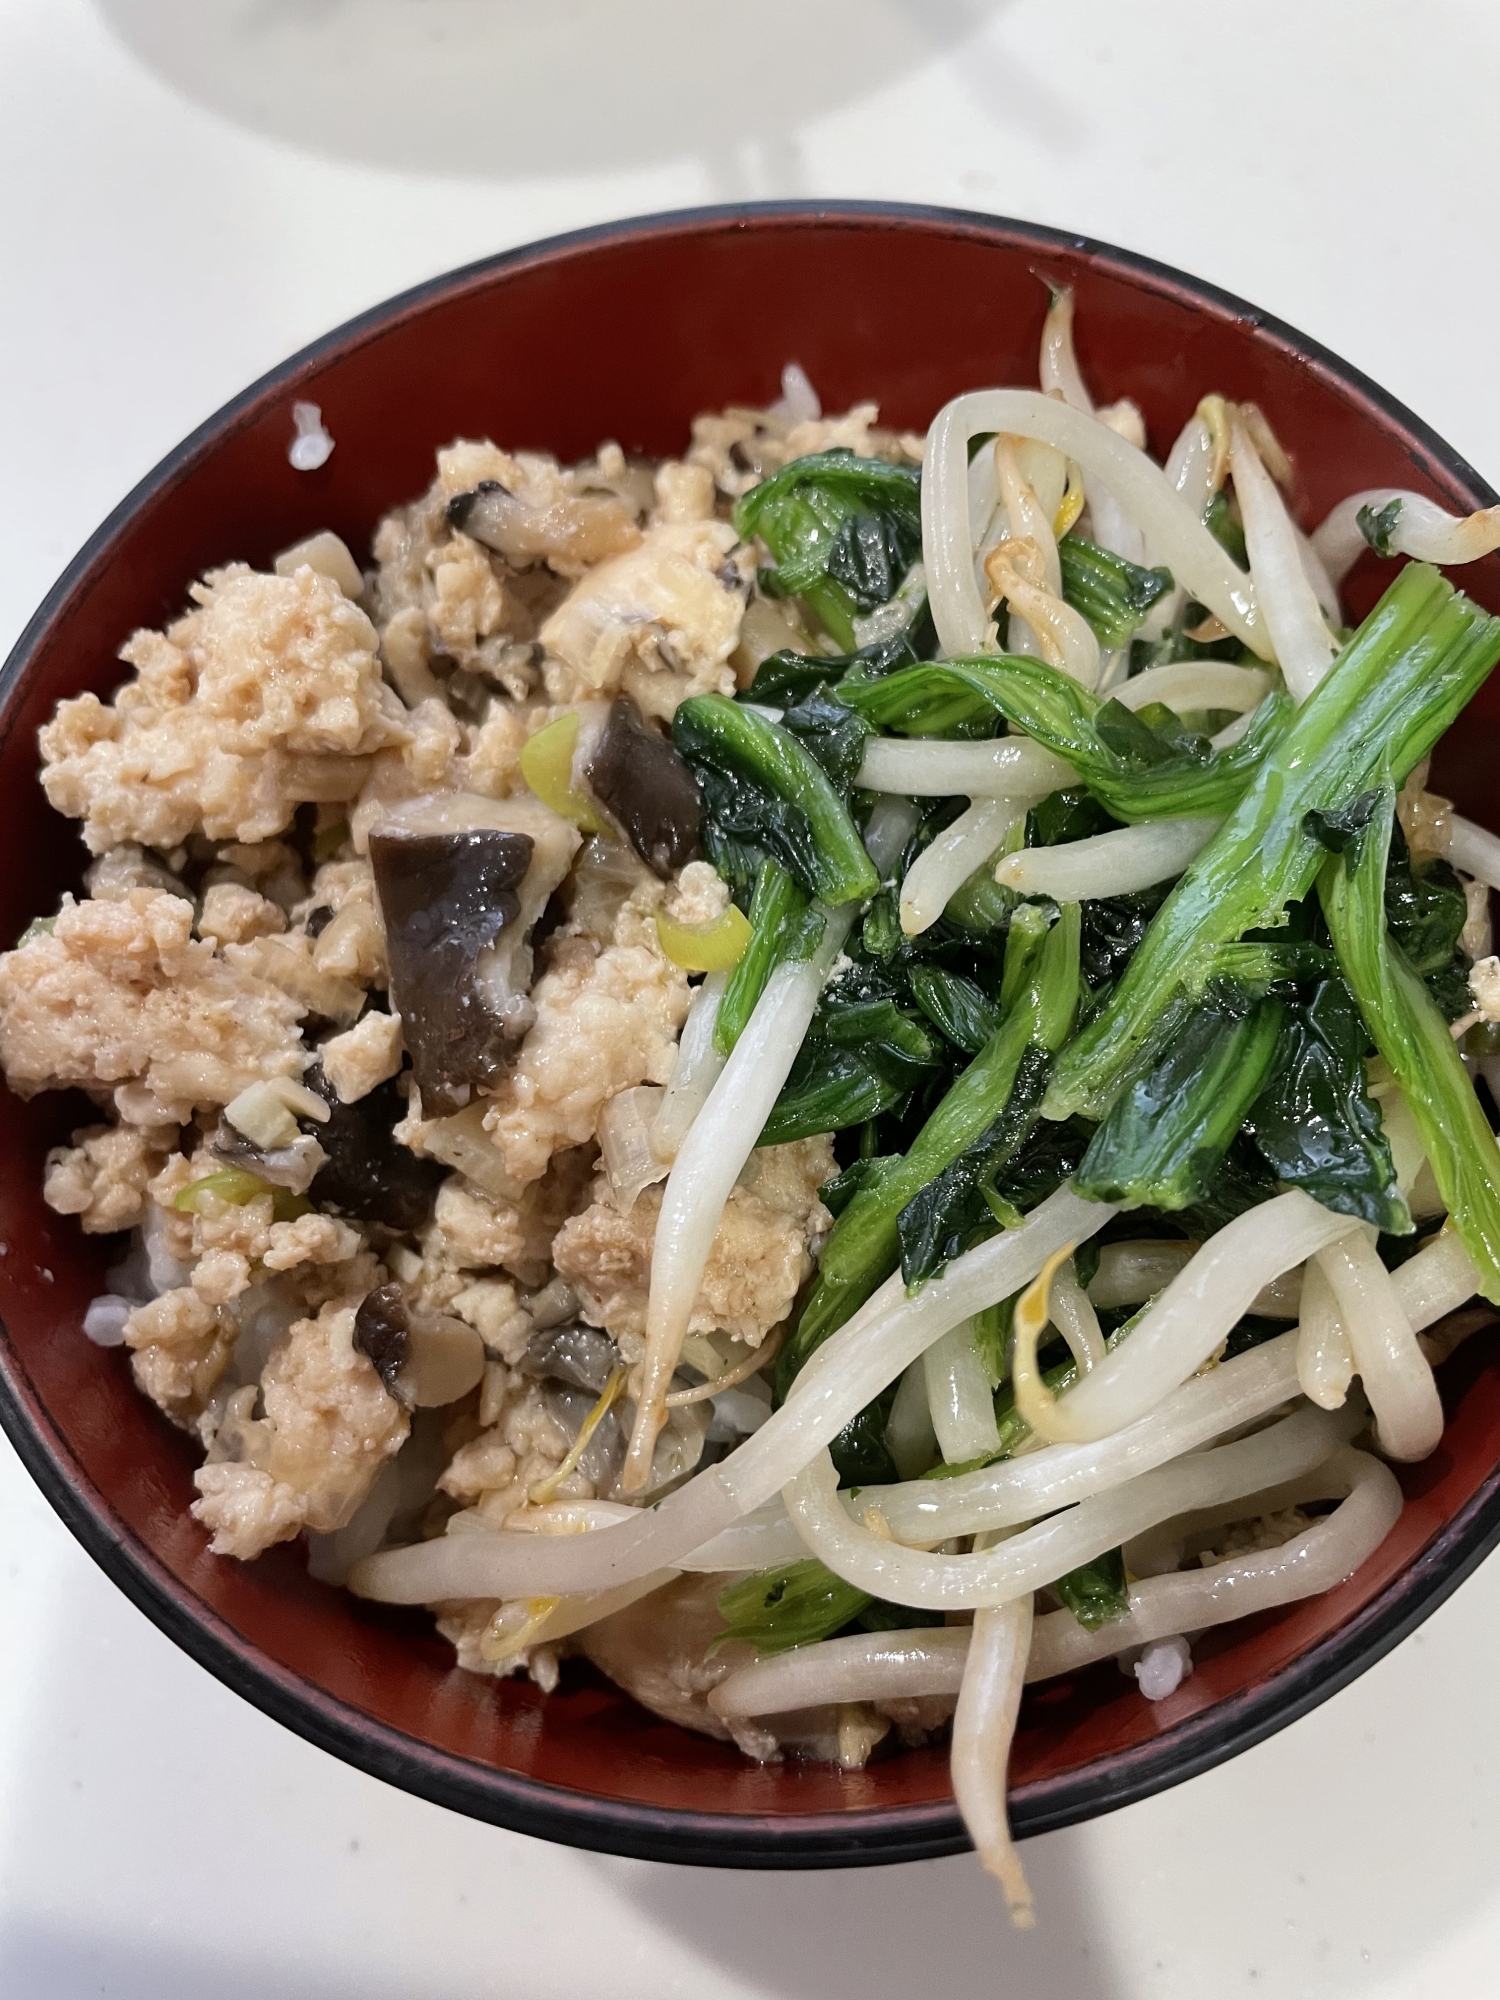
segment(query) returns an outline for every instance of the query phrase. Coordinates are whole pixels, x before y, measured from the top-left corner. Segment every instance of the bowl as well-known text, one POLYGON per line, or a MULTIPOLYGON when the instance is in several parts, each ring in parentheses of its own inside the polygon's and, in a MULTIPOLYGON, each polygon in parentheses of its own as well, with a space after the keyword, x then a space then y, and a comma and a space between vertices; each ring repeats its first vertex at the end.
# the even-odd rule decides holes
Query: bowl
MULTIPOLYGON (((783 362, 799 360, 832 410, 873 397, 892 426, 921 429, 953 393, 994 382, 1033 382, 1048 279, 1076 287, 1081 365, 1100 398, 1134 397, 1160 454, 1207 389, 1259 403, 1294 456, 1304 525, 1360 487, 1408 485, 1464 512, 1497 497, 1419 419, 1316 344, 1207 284, 1091 240, 981 215, 883 205, 774 204, 694 211, 590 230, 492 258, 410 291, 313 344, 225 407, 167 457, 101 526, 41 606, 0 677, 0 852, 26 860, 0 876, 0 935, 9 940, 79 876, 85 859, 72 825, 48 810, 37 782, 36 730, 60 697, 116 685, 121 640, 178 612, 190 579, 231 558, 261 562, 310 531, 332 527, 362 556, 381 513, 427 485, 434 447, 462 433, 581 458, 606 436, 651 455, 680 451, 697 410, 775 399, 783 362), (295 472, 287 457, 297 399, 318 403, 337 448, 318 471, 295 472)), ((205 1668, 293 1731, 367 1771, 459 1812, 583 1847, 680 1862, 759 1867, 850 1865, 940 1855, 965 1847, 942 1749, 903 1752, 853 1774, 811 1763, 755 1767, 732 1749, 662 1724, 578 1662, 555 1693, 460 1673, 425 1615, 374 1608, 308 1577, 299 1549, 282 1544, 251 1565, 212 1558, 189 1512, 195 1451, 134 1389, 124 1354, 90 1345, 80 1322, 117 1250, 47 1210, 40 1195, 43 1154, 90 1114, 82 1100, 0 1096, 0 1422, 60 1517, 128 1597, 205 1668)), ((1500 1538, 1500 1366, 1481 1339, 1462 1349, 1441 1376, 1449 1423, 1439 1452, 1400 1474, 1408 1505, 1390 1538, 1352 1579, 1330 1594, 1204 1636, 1190 1680, 1153 1705, 1109 1663, 1029 1693, 1013 1753, 1011 1812, 1018 1835, 1056 1828, 1152 1793, 1214 1765, 1303 1714, 1363 1670, 1421 1621, 1500 1538)), ((1500 824, 1489 781, 1500 725, 1499 676, 1439 753, 1435 783, 1482 823, 1500 824)), ((1463 570, 1463 588, 1500 611, 1500 558, 1463 570)), ((1355 612, 1374 602, 1383 572, 1366 558, 1347 584, 1355 612)))

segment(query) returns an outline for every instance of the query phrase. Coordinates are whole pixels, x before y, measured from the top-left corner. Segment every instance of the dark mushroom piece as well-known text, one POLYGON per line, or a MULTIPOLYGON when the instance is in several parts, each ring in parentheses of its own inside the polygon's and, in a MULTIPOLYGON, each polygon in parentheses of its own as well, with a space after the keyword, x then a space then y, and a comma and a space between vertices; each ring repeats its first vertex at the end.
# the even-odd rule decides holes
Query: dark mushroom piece
POLYGON ((669 740, 647 724, 633 700, 621 696, 613 704, 586 771, 591 790, 622 825, 640 858, 663 880, 699 856, 703 805, 702 793, 682 757, 669 740))
POLYGON ((598 1329, 579 1324, 539 1330, 532 1335, 520 1364, 520 1372, 529 1377, 554 1380, 592 1393, 596 1397, 602 1393, 622 1359, 614 1341, 598 1329))
POLYGON ((410 1323, 404 1296, 399 1285, 391 1282, 368 1293, 357 1311, 353 1336, 353 1345, 369 1358, 388 1391, 393 1390, 398 1376, 406 1359, 410 1334, 410 1323))
POLYGON ((330 1104, 330 1119, 317 1128, 319 1143, 328 1157, 308 1191, 318 1208, 380 1224, 404 1234, 420 1226, 429 1216, 436 1191, 448 1171, 439 1161, 420 1157, 394 1137, 393 1127, 406 1116, 407 1105, 393 1078, 351 1103, 342 1103, 318 1066, 313 1068, 304 1081, 330 1104))
POLYGON ((528 998, 532 972, 530 933, 579 846, 578 830, 534 801, 495 802, 459 795, 405 806, 370 834, 369 851, 388 942, 391 1001, 401 1019, 425 1116, 450 1116, 467 1107, 474 1089, 496 1079, 534 1017, 528 998))

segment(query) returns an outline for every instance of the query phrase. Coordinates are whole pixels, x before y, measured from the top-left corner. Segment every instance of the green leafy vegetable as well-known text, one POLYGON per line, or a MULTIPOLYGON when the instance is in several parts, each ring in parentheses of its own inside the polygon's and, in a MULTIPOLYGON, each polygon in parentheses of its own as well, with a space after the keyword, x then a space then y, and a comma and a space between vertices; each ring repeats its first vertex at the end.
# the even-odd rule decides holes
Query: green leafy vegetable
POLYGON ((1451 1020, 1469 1011, 1472 1004, 1468 984, 1469 961, 1460 953, 1459 938, 1467 919, 1467 898, 1456 874, 1446 861, 1433 860, 1418 868, 1414 866, 1398 821, 1393 825, 1385 886, 1385 909, 1388 928, 1411 966, 1423 978, 1446 1017, 1451 1020))
MULTIPOLYGON (((1004 1202, 994 1187, 1000 1171, 1019 1151, 1037 1119, 1051 1064, 1049 1052, 1033 1044, 1023 1051, 1007 1103, 984 1133, 911 1198, 897 1218, 903 1276, 909 1290, 939 1273, 958 1255, 995 1229, 997 1216, 991 1203, 1004 1202)), ((1015 1216, 1013 1204, 1003 1204, 1015 1216)))
POLYGON ((1353 848, 1327 861, 1317 887, 1341 968, 1371 1036, 1408 1101, 1451 1220, 1476 1268, 1483 1297, 1500 1304, 1500 1153, 1443 1016, 1423 982, 1386 931, 1385 883, 1395 790, 1388 786, 1383 804, 1353 848))
POLYGON ((765 1654, 775 1654, 828 1637, 856 1618, 872 1601, 869 1595, 842 1581, 815 1558, 806 1558, 778 1568, 757 1572, 720 1592, 716 1605, 725 1625, 709 1652, 730 1640, 748 1641, 765 1654))
POLYGON ((1177 1211, 1205 1198, 1231 1143, 1263 1085, 1274 1057, 1283 1018, 1283 1007, 1272 999, 1253 1000, 1238 988, 1222 981, 1198 1006, 1180 1010, 1163 1055, 1150 1070, 1121 1091, 1094 1137, 1073 1185, 1080 1195, 1133 1208, 1145 1205, 1177 1211))
POLYGON ((923 635, 920 622, 851 653, 802 655, 784 648, 761 661, 749 689, 742 690, 735 698, 741 702, 787 707, 800 702, 805 696, 836 681, 853 668, 872 679, 918 662, 921 656, 914 641, 923 635))
POLYGON ((1075 534, 1068 534, 1058 544, 1064 600, 1083 614, 1104 649, 1123 647, 1157 601, 1174 587, 1171 573, 1163 568, 1145 569, 1075 534))
POLYGON ((955 1047, 969 1054, 977 1054, 999 1026, 1000 1011, 973 980, 933 964, 913 965, 909 976, 910 990, 925 1015, 955 1047))
POLYGON ((1367 1092, 1364 1060, 1370 1040, 1357 1006, 1341 978, 1323 979, 1308 1002, 1288 1012, 1269 1080, 1250 1112, 1249 1125, 1259 1149, 1282 1181, 1302 1188, 1326 1207, 1373 1223, 1384 1232, 1405 1235, 1414 1228, 1406 1202, 1397 1187, 1394 1166, 1378 1109, 1367 1092))
POLYGON ((1356 525, 1369 547, 1382 558, 1389 558, 1395 553, 1392 543, 1402 512, 1402 501, 1398 496, 1377 509, 1367 504, 1356 512, 1356 525))
MULTIPOLYGON (((1009 1099, 1026 1049, 1034 1041, 1050 1051, 1060 1047, 1071 1025, 1078 989, 1078 913, 1076 904, 1065 911, 1033 955, 1024 989, 982 1051, 958 1078, 921 1129, 905 1157, 859 1189, 843 1211, 824 1248, 817 1283, 778 1362, 778 1385, 782 1395, 810 1354, 852 1314, 896 1266, 900 1256, 899 1216, 908 1203, 993 1124, 1009 1099)), ((1035 943, 1023 936, 1012 942, 1030 951, 1035 943)))
POLYGON ((809 958, 822 940, 822 921, 810 909, 808 896, 776 859, 768 858, 760 865, 749 913, 752 937, 730 977, 715 1022, 715 1045, 724 1056, 731 1053, 775 967, 786 960, 809 958))
POLYGON ((1122 1548, 1117 1547, 1059 1578, 1052 1587, 1081 1625, 1092 1632, 1126 1615, 1129 1610, 1129 1596, 1122 1548))
POLYGON ((874 731, 863 719, 819 686, 784 711, 781 726, 795 736, 815 758, 836 788, 846 797, 854 785, 863 758, 865 744, 874 731))
POLYGON ((1288 697, 1274 692, 1258 706, 1246 736, 1227 748, 1204 755, 1201 740, 1183 735, 1175 745, 1118 702, 1105 703, 1070 677, 1036 659, 1002 656, 923 663, 874 680, 848 674, 835 688, 836 698, 854 707, 877 728, 915 736, 989 735, 998 715, 1069 761, 1091 792, 1117 819, 1131 823, 1164 816, 1216 816, 1228 812, 1244 795, 1269 752, 1286 733, 1292 712, 1288 697))
POLYGON ((1234 513, 1228 495, 1221 489, 1212 496, 1204 518, 1209 531, 1242 570, 1249 570, 1249 561, 1243 526, 1234 513))
POLYGON ((771 855, 810 893, 833 905, 873 895, 881 884, 844 802, 819 762, 796 736, 752 710, 716 694, 683 700, 673 718, 673 740, 705 793, 705 831, 712 852, 712 841, 726 833, 771 855))
POLYGON ((1326 851, 1304 822, 1310 810, 1332 811, 1359 797, 1389 769, 1403 779, 1485 680, 1500 654, 1500 623, 1460 596, 1433 568, 1413 563, 1401 572, 1283 735, 1268 745, 1243 799, 1173 888, 1109 998, 1060 1058, 1047 1104, 1050 1115, 1104 1114, 1127 1079, 1157 1045, 1172 1000, 1208 948, 1278 923, 1287 907, 1311 888, 1326 851))
POLYGON ((775 571, 762 574, 762 585, 781 595, 801 595, 840 645, 852 652, 855 643, 854 618, 893 599, 921 547, 920 490, 918 471, 838 449, 796 459, 742 497, 735 508, 735 524, 742 537, 761 536, 775 559, 775 571))

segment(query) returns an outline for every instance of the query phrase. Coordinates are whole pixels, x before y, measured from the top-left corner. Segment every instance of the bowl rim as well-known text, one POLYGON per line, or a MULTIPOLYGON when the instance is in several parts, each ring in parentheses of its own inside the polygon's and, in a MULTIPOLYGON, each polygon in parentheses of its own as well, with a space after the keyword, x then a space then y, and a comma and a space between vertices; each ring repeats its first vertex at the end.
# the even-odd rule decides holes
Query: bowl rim
MULTIPOLYGON (((23 1369, 0 1319, 0 1426, 48 1502, 87 1553, 152 1623, 223 1684, 305 1740, 364 1771, 434 1803, 513 1830, 585 1849, 681 1864, 766 1869, 869 1865, 950 1855, 970 1846, 952 1801, 791 1817, 678 1810, 598 1798, 442 1752, 333 1697, 268 1657, 207 1608, 127 1526, 77 1462, 23 1369)), ((139 508, 186 476, 201 455, 241 426, 268 397, 329 356, 362 345, 441 298, 511 272, 627 240, 808 224, 960 235, 1086 257, 1145 288, 1234 317, 1339 384, 1417 444, 1482 506, 1496 504, 1497 494, 1427 423, 1334 352, 1222 288, 1153 258, 1074 232, 970 210, 882 201, 782 200, 680 208, 594 225, 491 254, 407 288, 309 342, 225 403, 162 458, 108 514, 50 588, 0 669, 0 739, 8 732, 7 710, 48 630, 139 508)), ((1411 1564, 1344 1625, 1263 1681, 1125 1752, 1015 1790, 1010 1813, 1017 1838, 1052 1831, 1139 1800, 1214 1767, 1305 1715, 1380 1659, 1444 1601, 1500 1542, 1500 1471, 1497 1467, 1411 1564)))

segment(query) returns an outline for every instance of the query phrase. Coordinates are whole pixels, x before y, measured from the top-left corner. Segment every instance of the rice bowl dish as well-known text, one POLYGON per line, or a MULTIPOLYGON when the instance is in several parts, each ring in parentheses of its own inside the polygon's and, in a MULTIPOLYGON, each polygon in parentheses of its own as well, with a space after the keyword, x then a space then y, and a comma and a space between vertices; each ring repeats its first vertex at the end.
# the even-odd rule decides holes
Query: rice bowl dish
POLYGON ((432 1604, 464 1667, 548 1679, 578 1649, 657 1711, 761 1755, 864 1757, 951 1727, 957 1793, 979 1844, 1025 1907, 1003 1831, 1003 1764, 1022 1679, 1119 1654, 1157 1694, 1191 1663, 1183 1634, 1345 1576, 1388 1530, 1401 1497, 1377 1452, 1414 1460, 1436 1444, 1431 1367, 1491 1278, 1490 1041, 1486 840, 1422 787, 1422 759, 1494 663, 1493 624, 1416 563, 1352 635, 1334 586, 1363 547, 1452 563, 1493 544, 1409 494, 1356 495, 1307 543, 1279 499, 1273 422, 1209 398, 1159 470, 1123 410, 1092 412, 1058 301, 1043 348, 1041 388, 960 397, 922 439, 882 433, 870 408, 827 421, 795 372, 779 409, 701 418, 682 460, 646 467, 607 447, 572 469, 482 443, 445 447, 433 489, 381 525, 368 575, 330 538, 203 580, 177 626, 130 640, 121 695, 66 704, 43 735, 44 783, 96 854, 87 887, 0 965, 0 1051, 15 1089, 86 1088, 103 1115, 48 1164, 48 1201, 93 1231, 138 1230, 89 1331, 127 1344, 140 1386, 205 1446, 196 1513, 229 1558, 305 1532, 314 1573, 388 1601, 432 1604))

